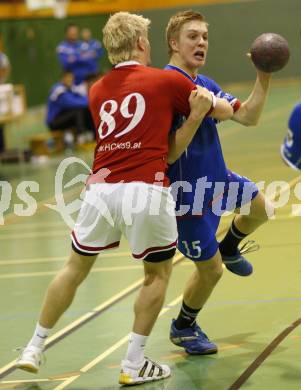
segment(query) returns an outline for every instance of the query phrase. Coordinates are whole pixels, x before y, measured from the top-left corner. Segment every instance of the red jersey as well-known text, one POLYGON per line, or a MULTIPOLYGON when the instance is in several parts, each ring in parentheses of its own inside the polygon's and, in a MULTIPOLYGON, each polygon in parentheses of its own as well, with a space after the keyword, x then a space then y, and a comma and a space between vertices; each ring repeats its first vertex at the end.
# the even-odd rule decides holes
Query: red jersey
POLYGON ((93 171, 94 175, 90 178, 89 182, 97 181, 97 171, 106 168, 111 172, 105 178, 105 182, 114 183, 122 181, 127 182, 140 181, 148 183, 154 183, 156 173, 163 172, 165 176, 163 182, 166 187, 170 183, 165 174, 167 167, 168 137, 174 115, 179 114, 188 116, 190 111, 188 99, 191 92, 195 87, 194 83, 187 78, 175 71, 157 69, 141 65, 135 62, 121 63, 93 85, 89 94, 89 107, 92 114, 97 134, 97 143, 94 156, 93 171))

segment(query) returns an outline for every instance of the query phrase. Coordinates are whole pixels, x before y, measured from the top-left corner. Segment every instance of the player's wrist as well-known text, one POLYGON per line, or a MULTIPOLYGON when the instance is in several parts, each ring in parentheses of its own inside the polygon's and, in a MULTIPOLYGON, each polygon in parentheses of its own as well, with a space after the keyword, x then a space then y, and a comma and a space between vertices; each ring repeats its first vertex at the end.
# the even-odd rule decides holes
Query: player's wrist
POLYGON ((210 93, 212 97, 212 102, 211 107, 207 113, 206 116, 209 116, 215 108, 217 104, 217 99, 215 95, 211 90, 210 93))
POLYGON ((259 82, 264 83, 269 83, 272 77, 272 73, 267 73, 257 69, 257 77, 259 81, 259 82))
POLYGON ((214 108, 216 107, 217 103, 217 99, 215 95, 211 90, 210 93, 212 97, 212 104, 211 108, 215 109, 214 108))

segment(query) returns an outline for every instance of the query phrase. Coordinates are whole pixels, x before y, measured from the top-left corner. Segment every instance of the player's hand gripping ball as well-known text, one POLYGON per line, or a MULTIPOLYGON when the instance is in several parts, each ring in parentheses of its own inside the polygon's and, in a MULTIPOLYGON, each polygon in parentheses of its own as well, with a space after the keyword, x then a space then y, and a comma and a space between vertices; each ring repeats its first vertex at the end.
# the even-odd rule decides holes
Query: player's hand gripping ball
POLYGON ((257 37, 252 44, 250 52, 251 54, 251 58, 255 66, 260 70, 267 73, 270 73, 278 71, 284 67, 287 63, 289 59, 290 53, 288 43, 285 38, 280 35, 273 33, 264 33, 257 37))

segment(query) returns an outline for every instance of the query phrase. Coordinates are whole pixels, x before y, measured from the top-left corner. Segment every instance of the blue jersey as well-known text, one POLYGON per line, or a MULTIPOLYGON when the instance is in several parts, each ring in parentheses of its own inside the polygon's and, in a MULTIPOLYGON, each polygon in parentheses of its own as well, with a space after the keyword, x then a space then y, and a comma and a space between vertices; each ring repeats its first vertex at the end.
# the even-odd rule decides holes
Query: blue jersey
POLYGON ((75 77, 76 83, 82 82, 82 65, 80 61, 80 41, 71 42, 63 41, 58 45, 57 49, 57 53, 59 61, 62 67, 65 71, 69 71, 73 73, 75 77))
POLYGON ((78 84, 85 80, 88 75, 92 73, 96 73, 98 70, 98 61, 102 53, 102 49, 100 44, 96 43, 97 41, 92 40, 91 44, 85 42, 79 41, 74 42, 62 41, 57 48, 58 59, 62 66, 64 70, 69 71, 73 73, 75 77, 75 83, 78 84))
POLYGON ((47 116, 46 121, 49 125, 61 112, 72 109, 79 108, 83 108, 88 107, 88 98, 77 93, 72 90, 72 88, 68 88, 63 84, 59 82, 54 85, 51 89, 50 94, 48 99, 47 110, 47 116))
MULTIPOLYGON (((172 184, 178 181, 185 181, 189 183, 188 188, 179 188, 177 199, 177 210, 180 209, 181 204, 189 205, 190 207, 185 214, 203 214, 205 208, 211 205, 213 198, 216 194, 214 191, 216 182, 226 183, 228 180, 228 174, 223 155, 216 125, 217 121, 210 117, 206 117, 201 124, 188 148, 176 162, 170 166, 168 175, 172 184), (198 187, 197 183, 202 177, 206 180, 208 187, 202 195, 196 193, 198 187), (196 198, 201 196, 203 200, 202 204, 194 204, 196 194, 196 198), (209 188, 210 182, 213 185, 209 188)), ((227 99, 233 107, 237 101, 235 97, 222 91, 220 87, 211 79, 199 74, 194 80, 185 72, 181 69, 167 64, 166 69, 173 69, 178 71, 191 80, 197 85, 204 87, 211 91, 218 97, 227 99)), ((176 117, 175 129, 180 127, 181 123, 180 119, 176 117)), ((201 185, 204 190, 204 180, 201 185)), ((224 193, 222 187, 220 193, 224 193)))
POLYGON ((284 140, 283 144, 281 146, 281 154, 284 160, 288 165, 294 169, 301 169, 301 102, 294 107, 294 108, 290 116, 288 124, 289 129, 287 135, 284 140))
POLYGON ((86 70, 87 74, 95 74, 99 73, 99 59, 103 56, 104 52, 103 48, 100 42, 96 40, 92 39, 87 42, 85 41, 81 42, 80 50, 82 59, 86 60, 86 70))

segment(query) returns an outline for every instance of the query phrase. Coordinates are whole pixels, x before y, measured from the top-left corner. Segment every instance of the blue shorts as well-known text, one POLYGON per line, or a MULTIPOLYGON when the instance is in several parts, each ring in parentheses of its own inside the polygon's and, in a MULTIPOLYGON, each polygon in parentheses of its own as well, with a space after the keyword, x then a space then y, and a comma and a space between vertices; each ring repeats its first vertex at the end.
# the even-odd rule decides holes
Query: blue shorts
POLYGON ((255 198, 259 191, 256 185, 247 178, 230 171, 228 173, 228 181, 225 186, 223 193, 204 208, 202 215, 188 215, 177 218, 178 235, 178 250, 188 258, 196 262, 208 260, 214 256, 218 249, 219 244, 216 239, 216 234, 220 220, 222 214, 227 211, 232 211, 248 203, 255 198))

